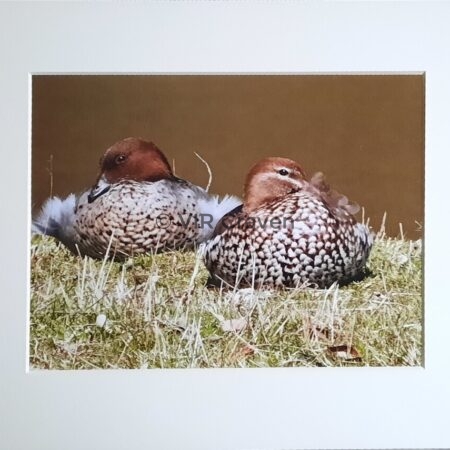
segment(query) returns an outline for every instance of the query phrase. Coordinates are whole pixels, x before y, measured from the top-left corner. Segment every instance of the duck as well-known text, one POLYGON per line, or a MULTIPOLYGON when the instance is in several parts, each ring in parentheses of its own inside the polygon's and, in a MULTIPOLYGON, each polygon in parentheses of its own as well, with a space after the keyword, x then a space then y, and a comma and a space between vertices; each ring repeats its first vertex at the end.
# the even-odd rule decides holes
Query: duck
POLYGON ((139 138, 129 137, 113 144, 101 157, 99 174, 93 186, 79 195, 71 194, 65 198, 53 197, 47 200, 32 224, 32 233, 53 236, 73 253, 98 259, 106 257, 121 260, 140 254, 159 253, 164 251, 193 249, 210 238, 220 218, 242 202, 236 197, 211 195, 202 188, 175 176, 165 154, 153 143, 139 138))
POLYGON ((342 285, 362 279, 367 272, 365 268, 375 237, 366 224, 357 222, 354 216, 361 208, 355 203, 349 201, 347 197, 330 188, 322 172, 317 172, 308 180, 303 168, 290 158, 270 157, 257 162, 246 175, 243 204, 237 206, 219 221, 210 239, 203 247, 203 258, 210 275, 209 285, 242 288, 294 288, 305 287, 327 289, 335 283, 342 285))

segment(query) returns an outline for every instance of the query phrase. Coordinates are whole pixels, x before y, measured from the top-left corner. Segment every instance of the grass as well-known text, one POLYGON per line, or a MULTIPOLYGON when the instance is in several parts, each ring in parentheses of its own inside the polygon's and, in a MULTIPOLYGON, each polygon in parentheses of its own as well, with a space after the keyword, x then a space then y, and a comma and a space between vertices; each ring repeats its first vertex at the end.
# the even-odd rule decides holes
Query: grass
POLYGON ((228 291, 206 289, 207 272, 197 254, 176 252, 135 258, 124 263, 79 258, 73 255, 51 238, 34 236, 31 245, 30 368, 39 369, 238 367, 345 366, 416 366, 422 364, 422 242, 388 238, 380 232, 369 261, 370 277, 345 287, 334 286, 327 290, 302 289, 279 291, 254 291, 247 289, 228 291))

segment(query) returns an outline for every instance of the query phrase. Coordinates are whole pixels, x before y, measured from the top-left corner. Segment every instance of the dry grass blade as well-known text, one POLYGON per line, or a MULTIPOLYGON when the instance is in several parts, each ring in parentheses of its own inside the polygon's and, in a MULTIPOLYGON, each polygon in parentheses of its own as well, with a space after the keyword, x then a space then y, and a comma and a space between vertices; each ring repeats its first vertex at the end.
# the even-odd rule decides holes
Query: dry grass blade
POLYGON ((194 152, 194 153, 198 159, 199 159, 203 162, 207 169, 209 178, 207 186, 205 187, 205 191, 208 192, 212 182, 213 176, 212 177, 212 172, 209 165, 206 160, 201 157, 198 153, 194 152))

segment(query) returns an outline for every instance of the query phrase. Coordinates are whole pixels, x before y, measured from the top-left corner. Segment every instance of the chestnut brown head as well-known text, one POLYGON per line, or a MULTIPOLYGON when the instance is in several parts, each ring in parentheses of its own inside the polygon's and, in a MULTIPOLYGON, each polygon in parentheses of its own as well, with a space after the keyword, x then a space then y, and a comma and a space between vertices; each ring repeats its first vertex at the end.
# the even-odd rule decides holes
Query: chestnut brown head
POLYGON ((165 156, 154 143, 131 137, 117 142, 106 151, 100 161, 101 170, 95 185, 91 190, 89 197, 90 202, 108 190, 110 185, 123 180, 144 181, 154 182, 164 179, 173 179, 174 177, 172 170, 165 156))
POLYGON ((118 142, 112 146, 106 151, 101 160, 101 174, 107 182, 114 183, 126 179, 137 181, 157 181, 161 179, 174 177, 171 168, 165 156, 154 143, 131 137, 118 142))
POLYGON ((261 205, 283 197, 288 194, 304 188, 306 175, 300 165, 294 161, 286 158, 274 157, 270 157, 262 160, 253 166, 247 175, 244 190, 244 211, 248 213, 252 211, 261 205))

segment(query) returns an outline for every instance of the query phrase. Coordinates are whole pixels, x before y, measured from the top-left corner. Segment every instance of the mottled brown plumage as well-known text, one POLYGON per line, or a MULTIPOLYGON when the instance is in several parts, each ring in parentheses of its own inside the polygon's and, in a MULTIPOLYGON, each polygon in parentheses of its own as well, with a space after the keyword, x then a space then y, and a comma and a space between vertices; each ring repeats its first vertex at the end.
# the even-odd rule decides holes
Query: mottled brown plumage
POLYGON ((205 262, 215 284, 224 283, 233 286, 278 287, 293 287, 305 284, 322 288, 328 287, 335 282, 346 283, 362 276, 374 237, 366 226, 356 221, 353 215, 359 208, 344 196, 331 189, 320 172, 308 181, 302 168, 294 161, 284 158, 267 158, 257 163, 249 172, 244 187, 244 204, 226 215, 219 223, 212 238, 206 245, 204 251, 205 262))
POLYGON ((227 212, 241 202, 237 198, 227 197, 220 201, 216 196, 211 196, 201 188, 175 176, 165 156, 153 143, 134 138, 129 138, 118 142, 106 151, 100 161, 101 167, 95 184, 90 191, 85 192, 79 197, 72 195, 63 201, 57 198, 48 200, 40 216, 34 222, 34 230, 40 233, 54 236, 67 246, 71 251, 96 258, 103 258, 106 254, 117 259, 122 259, 128 256, 144 253, 153 253, 175 249, 190 249, 210 237, 218 220, 227 212))

